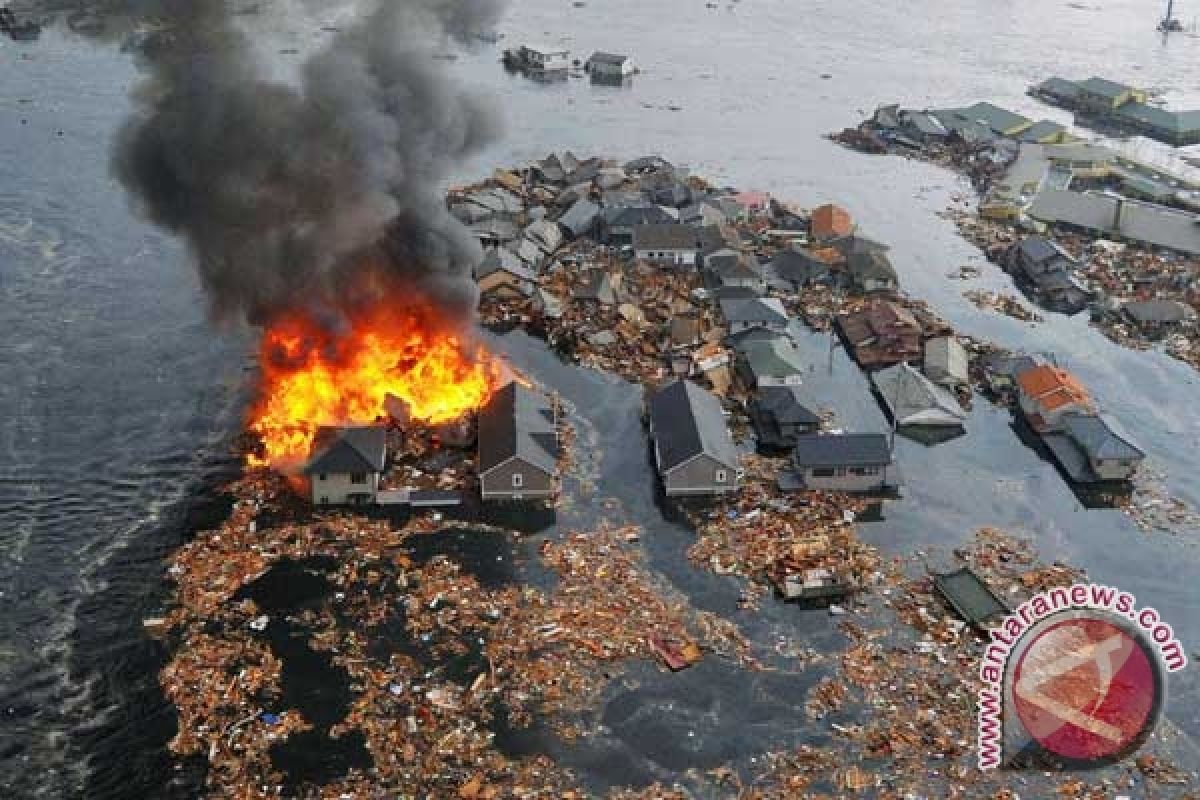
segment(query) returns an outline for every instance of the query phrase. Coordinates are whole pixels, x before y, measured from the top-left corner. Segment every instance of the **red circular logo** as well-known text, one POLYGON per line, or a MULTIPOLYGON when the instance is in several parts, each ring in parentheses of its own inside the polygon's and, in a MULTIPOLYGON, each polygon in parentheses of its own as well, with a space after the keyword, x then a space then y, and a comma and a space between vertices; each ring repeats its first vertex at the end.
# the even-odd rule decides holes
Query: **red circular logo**
POLYGON ((1109 761, 1124 756, 1140 745, 1155 724, 1162 705, 1163 681, 1157 659, 1142 636, 1099 614, 1075 614, 1063 619, 1051 618, 1030 633, 1031 637, 1011 673, 1009 689, 1012 704, 1028 736, 1053 755, 1076 762, 1109 761))

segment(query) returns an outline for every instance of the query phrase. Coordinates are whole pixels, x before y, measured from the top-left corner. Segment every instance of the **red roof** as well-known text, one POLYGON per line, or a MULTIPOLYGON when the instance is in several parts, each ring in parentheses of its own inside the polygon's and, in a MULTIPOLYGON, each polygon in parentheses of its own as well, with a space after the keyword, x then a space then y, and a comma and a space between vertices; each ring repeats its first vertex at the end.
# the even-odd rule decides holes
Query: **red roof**
POLYGON ((813 236, 818 239, 830 239, 849 235, 854 230, 854 223, 849 213, 840 207, 832 204, 827 204, 814 209, 811 216, 811 228, 813 236))

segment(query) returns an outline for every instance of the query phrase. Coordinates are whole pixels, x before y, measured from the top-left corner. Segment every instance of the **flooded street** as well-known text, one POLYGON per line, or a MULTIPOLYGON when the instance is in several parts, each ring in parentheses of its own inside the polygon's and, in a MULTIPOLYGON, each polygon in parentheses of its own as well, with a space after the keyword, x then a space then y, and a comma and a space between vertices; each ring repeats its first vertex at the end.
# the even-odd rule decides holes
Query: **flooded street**
MULTIPOLYGON (((185 797, 163 747, 172 719, 155 684, 158 653, 139 627, 163 600, 161 560, 200 519, 179 503, 222 466, 227 436, 237 428, 246 334, 209 327, 199 289, 179 242, 139 221, 106 166, 110 139, 129 108, 125 96, 136 75, 127 56, 50 31, 37 44, 0 43, 0 136, 10 156, 0 164, 0 317, 9 339, 0 353, 0 448, 0 794, 15 797, 185 797)), ((763 189, 807 207, 832 200, 848 208, 868 236, 890 244, 903 289, 929 303, 958 330, 1015 349, 1054 353, 1139 440, 1175 495, 1200 508, 1200 375, 1161 353, 1123 350, 1079 318, 1051 314, 1034 326, 976 308, 960 292, 978 288, 1013 292, 1010 281, 937 214, 971 188, 951 173, 916 161, 856 154, 824 139, 885 102, 938 107, 988 100, 1032 116, 1070 122, 1069 115, 1024 96, 1025 87, 1054 73, 1077 79, 1094 74, 1162 88, 1171 107, 1200 107, 1200 40, 1181 34, 1166 42, 1153 29, 1158 6, 1132 0, 1087 4, 918 1, 893 7, 859 0, 797 4, 779 0, 663 2, 526 0, 509 9, 501 41, 442 64, 492 100, 505 122, 504 138, 455 176, 465 181, 560 150, 622 158, 657 153, 719 183, 763 189), (529 40, 565 44, 578 59, 597 49, 630 53, 644 70, 629 89, 594 87, 581 80, 542 85, 503 72, 497 49, 529 40), (948 280, 945 274, 967 263, 983 268, 977 280, 948 280)), ((933 565, 984 524, 1033 537, 1044 557, 1084 566, 1092 579, 1126 588, 1170 622, 1189 653, 1200 653, 1200 531, 1146 535, 1119 511, 1085 511, 1056 469, 1018 439, 1009 413, 977 397, 963 437, 931 448, 899 436, 895 447, 905 489, 861 535, 890 555, 928 551, 933 565)), ((603 735, 581 747, 546 746, 594 786, 675 779, 690 766, 705 768, 806 739, 803 693, 822 673, 748 676, 714 659, 677 676, 640 664, 611 691, 602 715, 603 735)), ((734 619, 756 643, 793 640, 819 649, 839 642, 835 618, 767 600, 759 613, 738 612, 739 581, 696 570, 685 558, 693 534, 662 515, 640 420, 641 390, 612 377, 564 365, 537 341, 512 333, 495 341, 514 363, 563 396, 586 423, 579 444, 595 454, 595 497, 614 497, 645 530, 642 540, 651 567, 696 606, 734 619)), ((800 344, 811 365, 804 391, 849 430, 886 430, 886 423, 859 370, 838 347, 830 371, 828 337, 804 332, 800 344)), ((1193 668, 1172 678, 1168 717, 1194 737, 1200 737, 1200 674, 1193 668)), ((321 40, 317 22, 299 21, 278 40, 303 48, 321 40)), ((1167 148, 1140 140, 1126 147, 1144 159, 1169 160, 1167 148)), ((560 514, 558 530, 586 523, 590 511, 580 506, 560 514)), ((269 52, 285 74, 296 57, 269 52)))

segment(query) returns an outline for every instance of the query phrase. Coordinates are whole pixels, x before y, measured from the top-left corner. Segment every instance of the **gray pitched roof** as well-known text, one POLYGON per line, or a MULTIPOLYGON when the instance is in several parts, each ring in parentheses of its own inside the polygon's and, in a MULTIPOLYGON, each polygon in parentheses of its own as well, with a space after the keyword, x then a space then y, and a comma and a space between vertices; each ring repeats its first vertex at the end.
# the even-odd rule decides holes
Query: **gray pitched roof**
POLYGON ((798 387, 784 386, 785 387, 764 387, 757 390, 755 401, 758 409, 773 416, 780 424, 795 425, 818 425, 821 419, 803 404, 798 387))
POLYGON ((475 273, 476 281, 497 271, 504 271, 524 280, 534 281, 538 277, 512 252, 505 249, 492 248, 486 252, 484 258, 476 268, 475 273))
POLYGON ((552 411, 545 396, 514 382, 496 391, 487 404, 478 412, 479 470, 480 475, 515 457, 554 475, 557 458, 557 445, 552 411))
POLYGON ((637 206, 622 206, 605 208, 603 216, 606 224, 610 227, 626 227, 649 226, 661 224, 673 224, 673 219, 663 208, 648 204, 637 206))
POLYGON ((679 380, 654 394, 649 398, 649 411, 662 470, 668 471, 703 453, 726 466, 736 468, 738 461, 736 450, 726 424, 720 403, 716 397, 690 381, 679 380))
POLYGON ((633 227, 633 246, 635 250, 654 249, 665 249, 698 250, 700 237, 697 229, 687 225, 673 223, 663 224, 637 225, 633 227))
POLYGON ((1133 319, 1140 323, 1181 322, 1196 316, 1195 311, 1191 308, 1177 301, 1166 299, 1131 301, 1124 304, 1121 309, 1133 319))
POLYGON ((849 270, 853 278, 859 283, 866 280, 887 281, 893 283, 898 282, 898 277, 894 268, 885 253, 873 249, 866 252, 856 252, 849 256, 849 270))
POLYGON ((305 474, 328 473, 382 472, 385 464, 386 450, 386 432, 381 426, 361 426, 344 428, 324 427, 319 428, 313 441, 312 454, 304 470, 305 474))
POLYGON ((558 224, 568 231, 573 236, 579 236, 589 231, 595 223, 600 213, 600 207, 586 199, 580 199, 565 212, 558 220, 558 224))
POLYGON ((596 50, 588 60, 594 62, 616 65, 620 65, 627 61, 629 57, 625 55, 620 55, 596 50))
POLYGON ((728 323, 740 322, 751 323, 757 322, 775 324, 787 324, 788 317, 781 301, 776 298, 721 298, 720 305, 722 315, 728 323))
POLYGON ((1115 418, 1107 414, 1091 415, 1069 413, 1062 416, 1063 429, 1089 457, 1096 459, 1139 459, 1144 457, 1144 452, 1115 418))
POLYGON ((804 366, 802 356, 797 348, 785 336, 780 338, 745 343, 739 350, 745 364, 756 379, 767 376, 774 377, 783 377, 802 374, 804 366))
POLYGON ((1073 258, 1052 241, 1041 236, 1030 236, 1022 240, 1017 246, 1022 257, 1032 263, 1040 264, 1061 258, 1074 263, 1073 258))
POLYGON ((794 455, 795 463, 799 466, 874 466, 891 464, 892 459, 886 435, 879 433, 851 433, 847 434, 812 434, 798 437, 794 455))
POLYGON ((957 401, 947 390, 934 384, 922 374, 908 364, 902 363, 872 374, 871 379, 888 407, 898 425, 957 426, 962 424, 967 416, 957 401))

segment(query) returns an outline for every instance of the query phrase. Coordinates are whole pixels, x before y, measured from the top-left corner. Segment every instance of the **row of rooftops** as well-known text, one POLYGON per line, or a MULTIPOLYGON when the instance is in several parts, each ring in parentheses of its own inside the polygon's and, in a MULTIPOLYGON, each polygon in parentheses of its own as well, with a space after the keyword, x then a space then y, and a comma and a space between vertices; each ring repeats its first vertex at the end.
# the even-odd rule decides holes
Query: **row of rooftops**
POLYGON ((1144 89, 1094 76, 1085 80, 1077 81, 1056 77, 1051 77, 1032 87, 1030 93, 1055 104, 1101 117, 1109 124, 1122 124, 1139 132, 1174 145, 1192 144, 1200 140, 1200 110, 1171 111, 1147 102, 1149 93, 1144 89))

